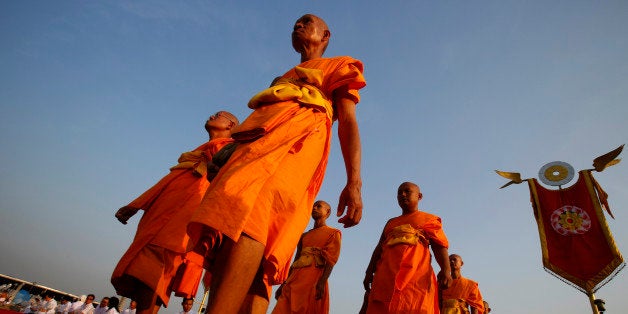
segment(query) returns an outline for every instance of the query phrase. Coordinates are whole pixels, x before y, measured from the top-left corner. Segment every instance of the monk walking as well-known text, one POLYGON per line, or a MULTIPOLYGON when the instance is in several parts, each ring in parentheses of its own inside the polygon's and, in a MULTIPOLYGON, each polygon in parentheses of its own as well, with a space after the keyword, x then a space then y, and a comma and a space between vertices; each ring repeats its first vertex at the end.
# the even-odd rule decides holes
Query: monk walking
POLYGON ((315 202, 312 211, 312 217, 315 221, 313 229, 303 234, 297 248, 295 260, 291 267, 288 279, 278 289, 276 293, 277 302, 272 312, 274 314, 322 314, 329 313, 329 302, 328 279, 334 266, 338 259, 341 245, 341 234, 340 230, 327 226, 326 219, 330 216, 331 210, 330 206, 327 202, 319 200, 315 202))
POLYGON ((227 144, 232 142, 231 131, 238 123, 238 119, 229 112, 219 111, 208 119, 204 125, 210 140, 192 151, 183 153, 179 159, 178 164, 170 169, 170 173, 132 202, 118 210, 114 216, 125 225, 128 219, 142 209, 144 213, 139 223, 134 240, 119 262, 112 275, 111 281, 117 293, 138 302, 137 314, 155 313, 161 305, 167 306, 173 289, 181 296, 195 296, 203 269, 202 265, 204 257, 191 252, 186 254, 189 239, 186 228, 194 210, 198 207, 209 184, 207 177, 207 166, 211 161, 214 154, 227 144), (185 290, 171 285, 178 270, 183 277, 178 281, 186 284, 185 290))
POLYGON ((419 211, 418 204, 422 197, 419 186, 410 182, 404 182, 398 187, 397 197, 398 203, 402 210, 402 215, 391 219, 387 222, 367 268, 363 286, 367 292, 367 296, 360 312, 372 314, 401 313, 439 313, 439 309, 437 295, 438 287, 447 288, 452 281, 450 266, 447 259, 448 255, 448 242, 439 217, 425 212, 419 211), (440 269, 438 276, 438 283, 431 264, 430 246, 440 269))
POLYGON ((217 234, 224 235, 224 241, 216 256, 216 265, 212 270, 212 291, 206 313, 213 314, 237 313, 241 308, 245 312, 266 313, 272 285, 283 283, 287 277, 291 258, 310 217, 311 207, 323 181, 330 149, 332 123, 338 120, 338 135, 347 173, 347 182, 339 197, 337 216, 343 216, 339 220, 346 228, 358 224, 362 216, 361 179, 360 165, 361 149, 355 108, 360 99, 358 90, 365 86, 362 62, 349 57, 322 58, 330 39, 331 34, 325 22, 317 16, 306 14, 295 22, 292 34, 292 46, 301 56, 301 63, 274 81, 272 86, 253 97, 248 105, 255 111, 233 132, 233 137, 239 144, 228 161, 217 175, 188 227, 188 232, 195 241, 213 243, 217 234))
POLYGON ((461 273, 461 269, 464 264, 462 258, 456 254, 451 254, 449 257, 450 264, 452 272, 452 285, 447 289, 442 291, 443 306, 442 313, 447 314, 462 314, 467 313, 476 314, 480 314, 484 313, 484 302, 478 286, 478 283, 462 276, 461 273), (471 311, 468 310, 470 306, 471 311))

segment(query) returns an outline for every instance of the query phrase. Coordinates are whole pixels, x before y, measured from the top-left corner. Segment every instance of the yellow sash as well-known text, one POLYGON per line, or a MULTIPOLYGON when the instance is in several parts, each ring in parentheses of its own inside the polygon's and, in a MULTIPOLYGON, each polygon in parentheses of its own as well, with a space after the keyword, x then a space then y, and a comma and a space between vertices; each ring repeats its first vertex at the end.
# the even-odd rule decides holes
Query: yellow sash
POLYGON ((391 246, 398 244, 418 245, 420 243, 426 246, 429 245, 429 242, 425 235, 425 232, 421 229, 417 229, 413 228, 410 224, 404 224, 393 228, 393 230, 387 234, 386 241, 386 245, 391 246))
POLYGON ((193 151, 189 152, 182 153, 178 160, 178 164, 170 168, 170 170, 181 169, 193 169, 193 174, 200 177, 206 174, 207 168, 208 159, 203 151, 193 151))
POLYGON ((295 101, 306 106, 314 107, 326 113, 329 119, 333 121, 333 111, 332 102, 320 89, 323 82, 323 72, 318 69, 303 68, 298 66, 294 68, 299 78, 300 79, 280 78, 270 87, 253 96, 249 102, 248 107, 254 109, 273 103, 285 101, 295 101))
POLYGON ((302 249, 300 256, 291 266, 293 268, 300 268, 312 265, 314 262, 316 267, 321 267, 325 265, 325 260, 322 253, 321 249, 317 247, 307 247, 302 249))

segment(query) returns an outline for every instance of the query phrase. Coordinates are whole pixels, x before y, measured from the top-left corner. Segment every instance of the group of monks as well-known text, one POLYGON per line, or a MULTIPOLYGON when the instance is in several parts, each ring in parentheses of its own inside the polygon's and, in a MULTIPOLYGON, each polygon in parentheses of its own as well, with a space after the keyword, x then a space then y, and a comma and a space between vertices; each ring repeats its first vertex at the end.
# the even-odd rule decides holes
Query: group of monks
MULTIPOLYGON (((362 217, 361 143, 355 109, 360 99, 359 90, 366 85, 361 61, 347 56, 322 58, 332 34, 323 19, 308 13, 295 22, 292 33, 292 46, 301 57, 301 63, 272 81, 272 85, 257 94, 247 103, 252 112, 243 122, 227 111, 218 111, 204 123, 210 140, 190 152, 183 153, 167 175, 139 197, 116 212, 116 217, 124 224, 140 210, 144 212, 133 241, 113 272, 111 281, 118 294, 138 301, 137 314, 152 314, 168 304, 171 294, 186 298, 195 296, 202 279, 211 292, 205 313, 267 313, 273 285, 280 285, 276 292, 277 303, 272 313, 327 313, 329 309, 328 279, 340 253, 341 231, 325 225, 332 209, 327 202, 315 200, 323 181, 330 149, 332 124, 338 122, 338 136, 347 175, 346 185, 340 193, 336 214, 345 228, 357 225, 362 217), (315 220, 313 229, 303 234, 311 216, 315 220)), ((458 308, 470 307, 485 314, 477 284, 460 276, 461 259, 458 255, 448 259, 448 243, 438 217, 418 210, 418 202, 422 197, 417 184, 406 182, 399 187, 397 198, 404 214, 389 221, 373 253, 364 281, 366 292, 361 313, 439 313, 441 303, 445 313, 457 313, 448 310, 451 298, 458 308), (441 269, 437 281, 431 266, 430 246, 441 269)))
POLYGON ((458 255, 448 253, 449 244, 439 217, 419 210, 418 205, 423 196, 418 185, 410 182, 404 182, 399 187, 397 193, 398 203, 402 210, 402 214, 389 220, 385 226, 368 265, 363 283, 366 291, 363 306, 359 313, 437 313, 454 314, 471 313, 476 314, 489 313, 490 309, 483 299, 477 283, 461 276, 462 258, 458 255), (431 265, 430 246, 440 270, 436 276, 431 265))

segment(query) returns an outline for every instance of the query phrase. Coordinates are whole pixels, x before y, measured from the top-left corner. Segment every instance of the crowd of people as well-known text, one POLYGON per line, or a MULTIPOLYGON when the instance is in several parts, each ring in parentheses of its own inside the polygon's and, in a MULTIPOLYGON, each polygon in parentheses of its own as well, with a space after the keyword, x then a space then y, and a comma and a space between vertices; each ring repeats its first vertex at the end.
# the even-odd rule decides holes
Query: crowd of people
MULTIPOLYGON (((23 313, 42 314, 136 314, 137 304, 136 300, 129 300, 128 305, 123 304, 122 300, 116 296, 102 297, 99 303, 94 302, 95 298, 94 294, 82 295, 77 298, 63 296, 47 291, 43 293, 43 297, 37 294, 30 295, 29 299, 16 298, 15 293, 9 289, 5 289, 0 292, 0 305, 7 306, 9 309, 23 313)), ((194 303, 194 298, 183 298, 181 304, 182 310, 177 314, 191 314, 194 303)))
MULTIPOLYGON (((355 108, 360 99, 359 90, 366 85, 361 61, 348 56, 322 58, 332 34, 324 20, 307 13, 295 22, 292 32, 292 46, 301 57, 299 64, 278 78, 248 102, 253 112, 242 122, 230 112, 223 110, 212 115, 204 124, 210 140, 189 152, 183 153, 167 175, 135 200, 119 209, 114 216, 124 224, 139 211, 143 211, 134 240, 115 268, 111 280, 117 294, 131 299, 137 308, 122 313, 153 314, 169 303, 172 294, 183 298, 182 306, 189 311, 201 280, 210 290, 206 314, 267 313, 273 285, 278 285, 273 313, 329 313, 328 279, 340 256, 341 232, 325 223, 333 210, 328 202, 315 200, 323 181, 330 149, 332 125, 337 122, 338 137, 347 175, 346 184, 340 193, 336 210, 338 222, 346 228, 358 225, 362 216, 361 143, 355 108), (304 233, 310 218, 314 219, 314 228, 304 233)), ((360 313, 374 314, 397 313, 490 313, 489 308, 475 281, 461 276, 462 257, 448 252, 449 243, 438 216, 419 210, 418 205, 423 196, 417 183, 403 182, 397 190, 397 199, 403 213, 387 222, 366 270, 363 283, 365 294, 360 313), (431 266, 432 254, 440 269, 436 274, 431 266)), ((118 314, 119 299, 115 297, 103 298, 98 308, 93 308, 94 295, 66 306, 45 298, 29 308, 28 313, 56 311, 73 314, 118 314)))

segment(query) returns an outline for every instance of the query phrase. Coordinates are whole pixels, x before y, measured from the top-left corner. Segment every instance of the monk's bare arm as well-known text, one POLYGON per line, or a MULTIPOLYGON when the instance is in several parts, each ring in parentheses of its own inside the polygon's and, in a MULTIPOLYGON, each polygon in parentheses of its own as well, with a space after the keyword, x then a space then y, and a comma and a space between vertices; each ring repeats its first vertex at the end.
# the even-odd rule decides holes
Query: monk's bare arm
MULTIPOLYGON (((326 260, 323 271, 316 284, 316 292, 315 299, 318 300, 325 296, 325 287, 326 289, 328 279, 333 269, 334 265, 326 260)), ((341 246, 341 235, 339 232, 333 235, 331 242, 325 245, 325 249, 333 248, 338 247, 338 253, 339 255, 339 250, 341 246)), ((335 256, 337 261, 338 256, 335 256)))
POLYGON ((434 254, 435 259, 440 267, 440 270, 437 276, 440 289, 445 289, 449 288, 453 280, 451 276, 451 267, 449 261, 449 256, 447 248, 435 243, 431 243, 432 250, 434 254))
POLYGON ((381 257, 383 240, 384 236, 383 231, 378 243, 373 252, 365 273, 365 277, 363 281, 363 284, 366 291, 369 292, 371 288, 371 286, 376 268, 377 263, 381 257))
POLYGON ((319 279, 316 284, 316 292, 315 299, 318 300, 322 298, 324 296, 325 288, 327 281, 333 269, 333 265, 326 263, 320 278, 319 279))
MULTIPOLYGON (((362 204, 361 189, 362 185, 361 174, 361 146, 359 130, 356 115, 356 105, 354 101, 345 97, 337 97, 334 102, 338 115, 338 135, 347 175, 347 182, 340 196, 337 212, 338 218, 344 213, 346 214, 337 221, 346 227, 352 227, 360 222, 362 215, 362 204)), ((345 95, 345 93, 339 93, 339 95, 345 95)))

